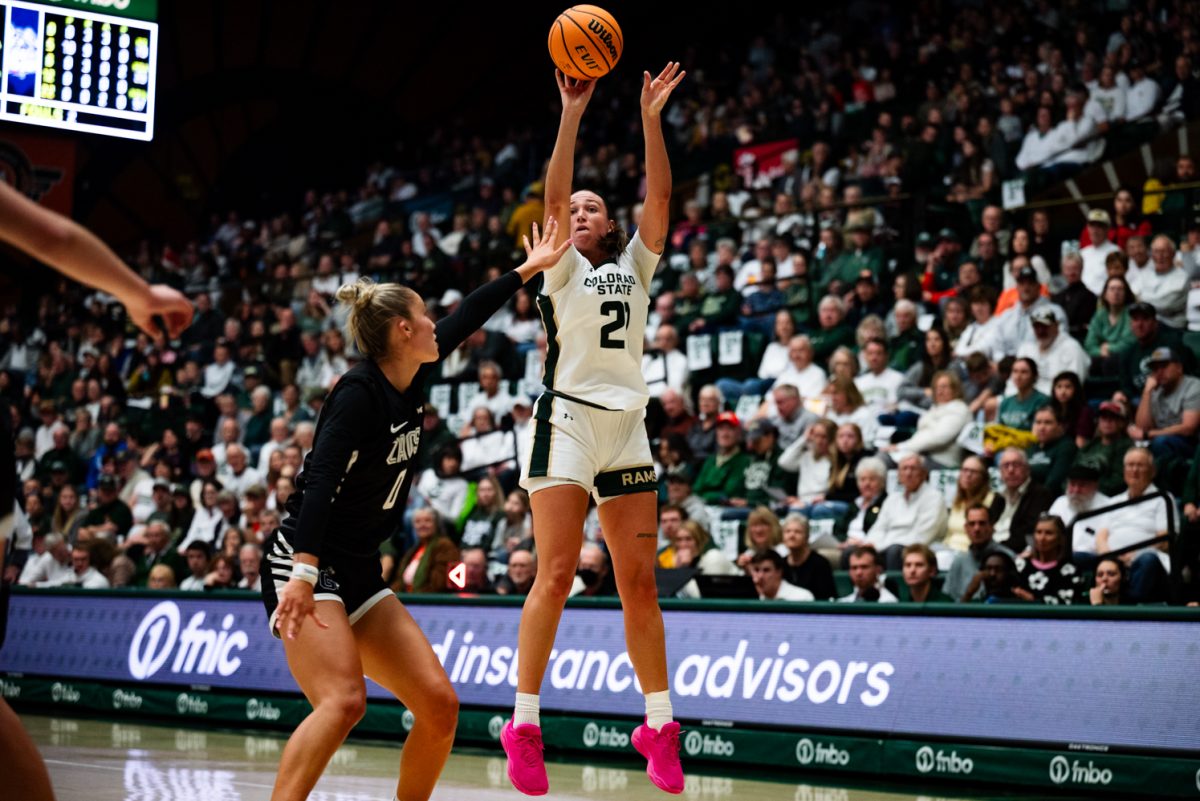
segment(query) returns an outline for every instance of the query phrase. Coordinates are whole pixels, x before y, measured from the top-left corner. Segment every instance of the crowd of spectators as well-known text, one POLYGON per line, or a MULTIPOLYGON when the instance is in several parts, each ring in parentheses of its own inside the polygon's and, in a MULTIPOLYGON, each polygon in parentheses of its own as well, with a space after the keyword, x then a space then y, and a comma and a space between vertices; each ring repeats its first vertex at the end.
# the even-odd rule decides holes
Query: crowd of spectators
MULTIPOLYGON (((762 599, 1015 600, 1068 603, 1166 600, 1170 561, 1163 541, 1169 511, 1193 541, 1200 518, 1200 372, 1194 352, 1200 325, 1200 199, 1193 158, 1180 156, 1162 181, 1185 186, 1162 195, 1122 187, 1077 225, 1042 210, 1007 214, 999 203, 1001 182, 1023 176, 1029 192, 1200 115, 1200 39, 1190 2, 1134 2, 1117 15, 1043 1, 982 9, 923 2, 913 14, 867 3, 880 22, 869 32, 847 29, 832 11, 777 19, 739 51, 684 58, 690 73, 665 121, 679 188, 679 213, 653 281, 643 372, 653 399, 646 418, 660 474, 662 568, 694 571, 678 593, 701 595, 709 577, 731 576, 762 599), (773 170, 741 169, 734 149, 791 138, 798 143, 773 170), (1090 517, 1087 512, 1161 493, 1154 499, 1090 517), (854 591, 838 594, 832 575, 843 570, 854 591)), ((333 293, 361 275, 409 284, 426 297, 433 315, 450 313, 470 289, 513 265, 520 235, 544 215, 541 180, 553 121, 541 134, 514 130, 494 139, 438 130, 415 150, 422 162, 412 168, 373 163, 357 188, 305 194, 296 207, 253 220, 235 211, 213 218, 205 236, 191 242, 140 246, 129 260, 144 275, 179 286, 196 302, 196 321, 178 342, 131 334, 113 299, 63 281, 4 310, 0 390, 12 401, 23 520, 33 537, 7 576, 24 584, 256 589, 262 539, 275 527, 309 448, 325 393, 358 358, 333 293)), ((469 591, 522 594, 537 573, 528 500, 515 479, 547 346, 533 291, 524 291, 443 363, 432 383, 409 519, 384 550, 382 570, 397 592, 447 591, 451 566, 462 560, 469 591)), ((627 232, 636 231, 643 175, 631 91, 614 76, 583 125, 575 183, 599 188, 627 232)), ((596 514, 589 516, 575 593, 615 592, 596 514)))

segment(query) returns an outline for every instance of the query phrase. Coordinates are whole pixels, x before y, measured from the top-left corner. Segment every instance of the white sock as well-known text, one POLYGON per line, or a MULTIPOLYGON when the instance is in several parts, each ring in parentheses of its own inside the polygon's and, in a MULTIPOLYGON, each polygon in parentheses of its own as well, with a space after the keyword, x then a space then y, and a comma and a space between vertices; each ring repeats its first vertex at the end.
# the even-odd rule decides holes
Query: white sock
POLYGON ((517 692, 512 722, 514 727, 523 724, 531 724, 540 727, 540 696, 536 694, 528 694, 517 692))
POLYGON ((645 694, 646 725, 655 730, 660 730, 665 725, 673 720, 673 714, 669 690, 645 694))

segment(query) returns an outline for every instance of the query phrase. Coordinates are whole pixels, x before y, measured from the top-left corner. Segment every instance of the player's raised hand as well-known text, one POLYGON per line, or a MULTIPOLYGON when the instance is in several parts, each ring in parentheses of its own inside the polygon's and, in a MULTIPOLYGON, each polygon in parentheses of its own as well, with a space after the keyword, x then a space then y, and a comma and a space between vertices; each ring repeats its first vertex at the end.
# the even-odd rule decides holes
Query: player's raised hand
POLYGON ((686 71, 681 71, 679 62, 669 62, 660 74, 653 79, 648 71, 644 72, 643 85, 640 101, 643 114, 659 114, 673 91, 686 75, 686 71))
POLYGON ((533 273, 541 272, 556 265, 573 242, 570 238, 565 239, 557 248, 554 244, 558 227, 558 223, 555 217, 549 216, 546 222, 545 230, 540 232, 537 224, 533 223, 532 234, 532 244, 529 236, 523 236, 523 243, 527 258, 523 267, 530 268, 533 273))
POLYGON ((573 78, 556 69, 555 75, 563 105, 564 111, 570 111, 582 113, 590 100, 595 87, 595 81, 589 81, 573 78))

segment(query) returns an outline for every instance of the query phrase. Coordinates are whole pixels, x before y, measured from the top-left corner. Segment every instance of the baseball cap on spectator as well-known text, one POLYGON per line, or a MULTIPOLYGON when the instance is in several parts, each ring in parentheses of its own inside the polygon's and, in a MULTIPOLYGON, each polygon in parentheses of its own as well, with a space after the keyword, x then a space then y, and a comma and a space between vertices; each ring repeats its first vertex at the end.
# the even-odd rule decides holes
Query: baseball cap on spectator
POLYGON ((115 475, 108 474, 103 474, 99 477, 97 485, 99 489, 115 491, 118 489, 118 481, 115 475))
POLYGON ((777 434, 778 430, 776 426, 768 420, 762 419, 757 419, 751 421, 746 428, 746 434, 747 438, 753 440, 769 434, 777 434))
POLYGON ((938 240, 959 243, 960 241, 958 234, 952 229, 948 227, 943 227, 938 233, 938 240))
POLYGON ((1067 474, 1067 480, 1084 481, 1098 481, 1100 477, 1100 472, 1098 468, 1086 462, 1081 462, 1072 466, 1067 474))
POLYGON ((933 247, 935 243, 933 235, 928 232, 921 231, 915 238, 915 247, 929 249, 933 247))
POLYGON ((1106 401, 1099 404, 1098 414, 1101 416, 1107 415, 1119 418, 1123 420, 1127 419, 1127 413, 1124 406, 1120 403, 1115 401, 1106 401))
POLYGON ((439 305, 446 308, 462 301, 463 297, 462 293, 456 289, 450 288, 444 292, 439 301, 439 305))
POLYGON ((1098 208, 1089 210, 1087 217, 1087 225, 1102 225, 1106 227, 1111 227, 1111 218, 1107 211, 1098 208))
POLYGON ((1032 323, 1048 325, 1057 321, 1054 311, 1048 306, 1043 306, 1034 310, 1030 316, 1032 323))
POLYGON ((1157 347, 1151 354, 1147 363, 1152 368, 1156 365, 1174 362, 1182 362, 1182 357, 1169 347, 1157 347))
POLYGON ((1019 271, 1016 278, 1017 282, 1027 281, 1038 282, 1038 277, 1036 272, 1031 266, 1026 266, 1019 271))
POLYGON ((216 461, 213 452, 209 449, 202 449, 196 453, 196 461, 216 461))
POLYGON ((1157 310, 1153 305, 1145 302, 1140 301, 1129 305, 1128 312, 1131 317, 1141 316, 1157 318, 1157 310))
POLYGON ((60 460, 55 460, 49 464, 49 472, 67 472, 68 470, 66 463, 60 460))
POLYGON ((261 376, 259 369, 254 365, 250 365, 244 368, 243 373, 243 378, 260 378, 261 376))
POLYGON ((171 491, 171 483, 165 479, 155 479, 152 486, 152 490, 162 489, 169 492, 171 491))
POLYGON ((868 283, 875 284, 876 280, 874 274, 869 269, 861 270, 856 280, 857 283, 868 283))
POLYGON ((82 345, 79 351, 80 360, 87 357, 99 357, 99 352, 96 347, 89 343, 82 345))
POLYGON ((172 485, 171 491, 173 495, 187 497, 191 496, 190 495, 188 487, 181 483, 177 483, 172 485))
POLYGON ((717 426, 724 424, 740 428, 740 422, 736 414, 732 412, 726 411, 720 413, 717 418, 716 423, 717 426))

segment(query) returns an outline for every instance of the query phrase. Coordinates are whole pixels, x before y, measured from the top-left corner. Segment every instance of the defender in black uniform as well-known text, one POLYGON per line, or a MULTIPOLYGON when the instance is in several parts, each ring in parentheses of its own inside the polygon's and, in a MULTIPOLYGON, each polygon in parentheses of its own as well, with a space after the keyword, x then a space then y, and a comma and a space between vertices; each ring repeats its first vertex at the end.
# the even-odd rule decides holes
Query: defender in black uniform
POLYGON ((364 279, 339 289, 338 299, 352 306, 348 325, 366 360, 343 375, 327 399, 317 423, 314 442, 286 506, 287 516, 265 546, 269 557, 262 561, 263 594, 272 631, 282 638, 291 672, 313 707, 313 712, 300 724, 284 749, 272 799, 306 799, 330 758, 365 711, 365 674, 390 691, 414 714, 415 722, 403 749, 397 799, 428 799, 448 756, 456 728, 458 703, 452 685, 422 631, 383 581, 378 548, 402 520, 421 434, 424 409, 423 384, 432 365, 453 351, 531 277, 557 263, 571 242, 555 247, 557 224, 551 217, 542 238, 534 225, 532 247, 526 238, 526 263, 467 296, 455 312, 435 326, 425 314, 423 301, 412 290, 394 284, 378 285, 364 279), (310 616, 316 626, 302 626, 310 616))
MULTIPOLYGON (((193 312, 190 302, 176 290, 162 285, 149 285, 95 236, 71 220, 39 206, 0 180, 0 240, 24 250, 70 278, 113 295, 121 301, 130 320, 149 335, 158 336, 162 324, 170 338, 178 337, 191 323, 193 312)), ((54 795, 44 763, 13 710, 0 697, 0 771, 7 796, 28 801, 53 801, 54 795)), ((13 532, 16 488, 16 469, 9 406, 0 400, 0 574, 4 566, 13 532)), ((2 648, 7 619, 7 586, 0 586, 0 644, 2 648)))

